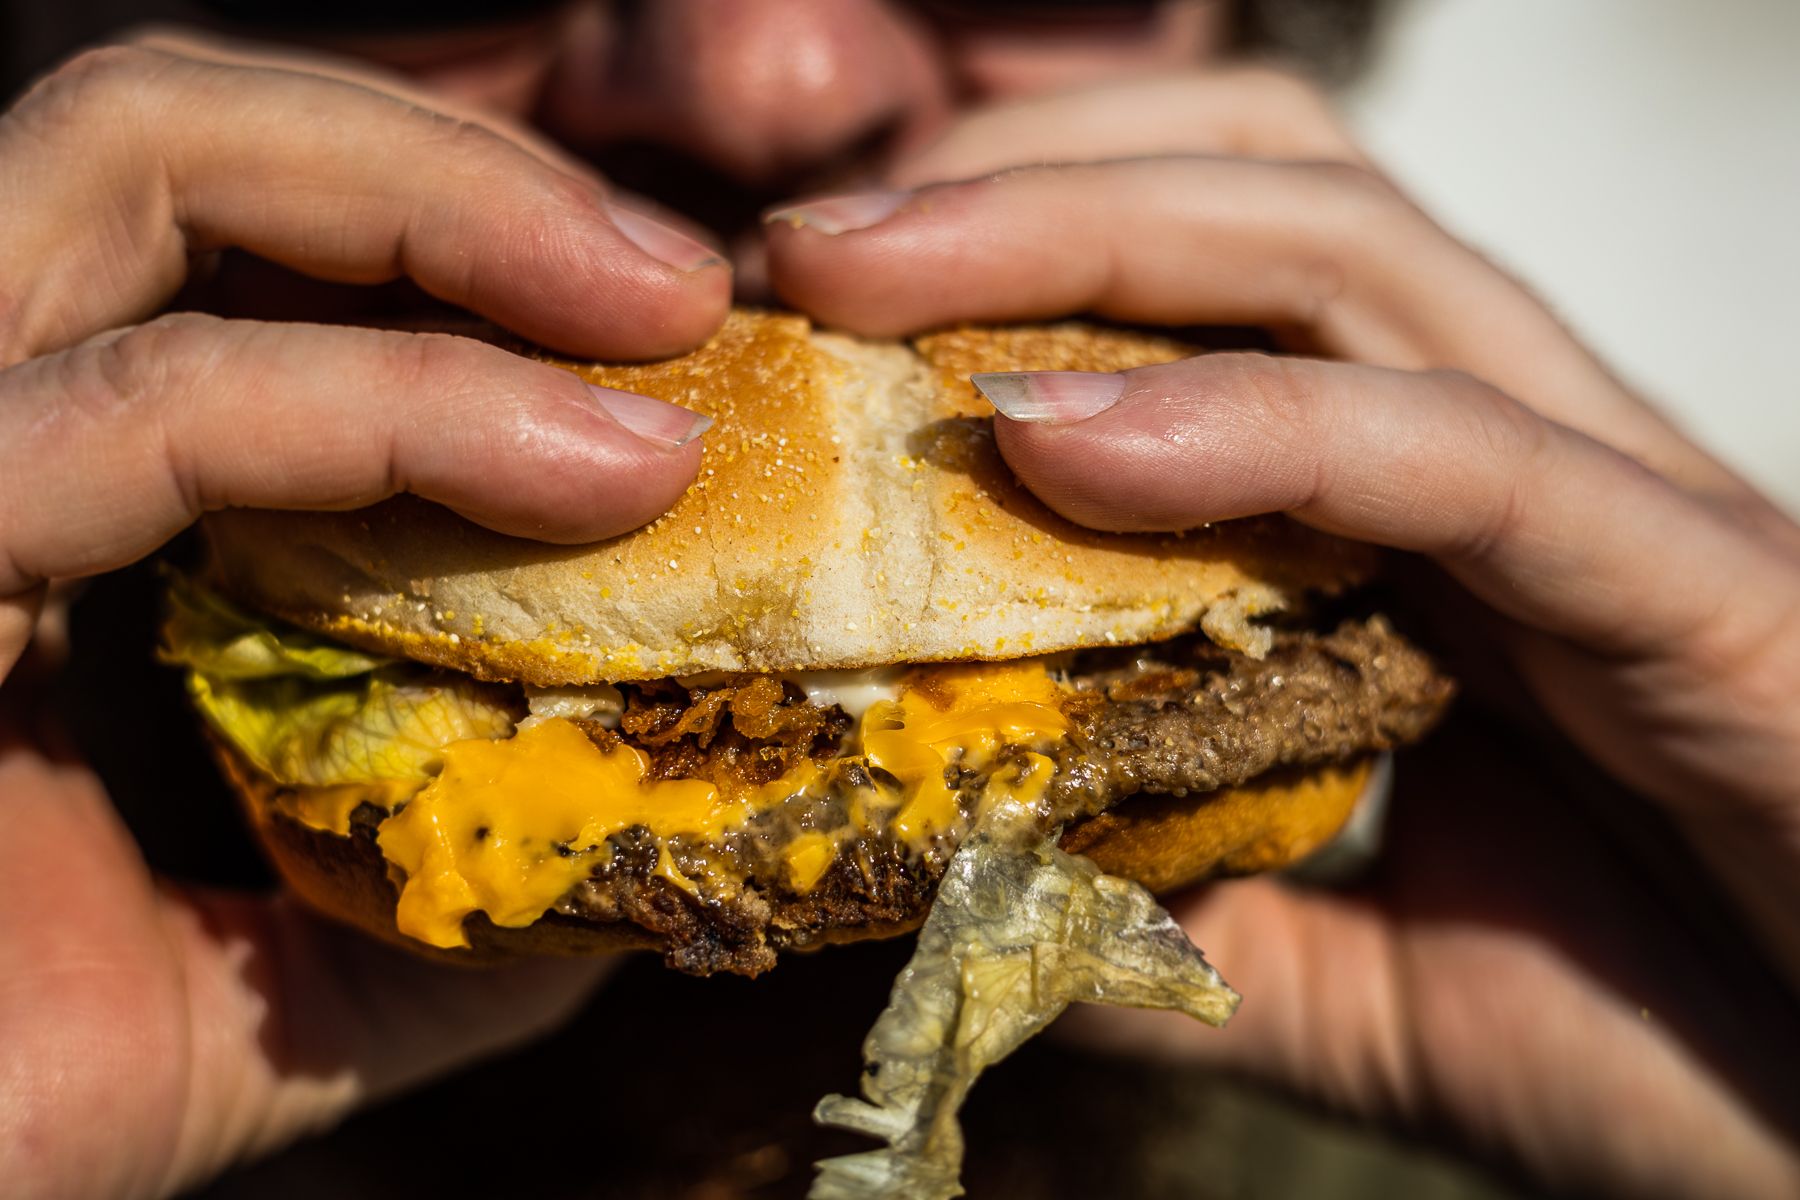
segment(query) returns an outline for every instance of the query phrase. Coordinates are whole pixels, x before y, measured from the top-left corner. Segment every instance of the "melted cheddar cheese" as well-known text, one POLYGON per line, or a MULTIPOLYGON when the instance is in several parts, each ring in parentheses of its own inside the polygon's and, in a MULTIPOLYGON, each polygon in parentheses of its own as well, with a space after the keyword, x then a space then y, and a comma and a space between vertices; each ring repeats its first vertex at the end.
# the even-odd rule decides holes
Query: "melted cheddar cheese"
POLYGON ((807 762, 771 783, 730 796, 702 780, 649 780, 647 756, 625 743, 603 751, 574 724, 558 716, 536 721, 506 740, 473 739, 446 747, 442 772, 381 826, 377 839, 383 854, 405 874, 395 920, 400 931, 436 947, 467 946, 463 918, 478 911, 500 926, 528 926, 610 857, 607 838, 636 826, 646 829, 659 845, 655 874, 691 895, 702 896, 719 881, 685 875, 668 848, 672 837, 716 844, 761 812, 826 794, 844 765, 860 760, 871 783, 848 798, 849 821, 828 831, 785 825, 772 854, 787 888, 802 895, 816 888, 848 840, 881 832, 920 854, 965 831, 969 818, 947 776, 953 768, 986 774, 975 808, 1004 804, 1033 810, 1042 800, 1056 766, 1047 755, 1071 730, 1042 662, 1028 662, 937 666, 909 671, 895 699, 874 702, 860 718, 856 744, 832 771, 807 762), (1003 749, 1014 755, 998 766, 1003 749))
POLYGON ((283 810, 307 826, 343 836, 351 834, 351 815, 362 803, 370 803, 392 810, 423 786, 414 781, 382 780, 361 783, 306 787, 283 791, 279 802, 283 810))
POLYGON ((1057 705, 1057 689, 1039 662, 936 667, 918 671, 897 700, 871 706, 861 724, 861 741, 868 765, 898 779, 904 791, 890 831, 913 851, 924 851, 934 836, 954 831, 961 819, 956 792, 946 781, 946 768, 954 766, 976 771, 987 770, 1003 747, 1058 741, 1068 734, 1069 724, 1057 705))
POLYGON ((814 831, 803 833, 793 839, 786 848, 783 857, 789 888, 803 895, 811 892, 837 857, 838 841, 829 834, 814 831))
MULTIPOLYGON (((504 741, 466 740, 445 748, 443 772, 379 829, 378 842, 385 856, 407 874, 396 912, 400 930, 436 947, 467 946, 462 918, 479 910, 498 926, 527 926, 591 872, 607 837, 641 823, 664 836, 683 832, 715 837, 740 820, 739 805, 724 801, 710 784, 697 781, 646 781, 648 759, 627 744, 602 752, 577 726, 562 718, 542 722, 504 741)), ((660 874, 674 871, 663 851, 660 874)))

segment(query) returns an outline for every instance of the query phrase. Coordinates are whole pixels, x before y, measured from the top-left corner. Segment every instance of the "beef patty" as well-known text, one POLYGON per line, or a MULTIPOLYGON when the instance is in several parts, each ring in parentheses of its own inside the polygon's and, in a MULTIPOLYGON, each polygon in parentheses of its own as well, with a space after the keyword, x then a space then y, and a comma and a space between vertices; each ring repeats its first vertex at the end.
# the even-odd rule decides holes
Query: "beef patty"
MULTIPOLYGON (((1438 719, 1455 689, 1426 656, 1378 618, 1344 623, 1332 633, 1280 632, 1265 659, 1253 660, 1196 636, 1158 645, 1085 653, 1075 660, 1066 680, 1075 693, 1065 708, 1077 732, 1051 786, 1046 825, 1076 827, 1138 793, 1181 796, 1227 790, 1284 768, 1307 769, 1345 762, 1418 739, 1438 719)), ((849 842, 820 881, 803 895, 787 890, 748 840, 725 847, 749 883, 731 897, 698 899, 658 876, 655 843, 630 831, 614 839, 614 858, 556 906, 565 919, 635 922, 665 939, 669 965, 691 973, 758 973, 773 965, 777 949, 815 945, 849 930, 908 927, 922 919, 949 855, 915 855, 880 835, 866 835, 849 842)), ((630 698, 622 731, 649 751, 661 772, 714 777, 736 773, 753 782, 778 776, 802 755, 828 759, 849 722, 838 710, 813 707, 791 693, 777 697, 767 679, 688 691, 667 684, 630 698)), ((671 847, 682 868, 700 874, 718 847, 671 847)), ((620 735, 594 729, 592 736, 609 742, 620 735)))
MULTIPOLYGON (((1063 711, 1074 727, 1041 807, 1045 833, 1061 827, 1063 846, 1081 853, 1124 820, 1155 840, 1169 812, 1216 807, 1223 826, 1233 805, 1267 803, 1233 790, 1349 763, 1420 738, 1440 717, 1455 688, 1424 654, 1377 617, 1343 622, 1333 632, 1280 631, 1266 657, 1256 661, 1196 636, 1153 645, 1083 652, 1065 664, 1063 711)), ((953 835, 922 856, 880 830, 851 830, 821 878, 802 894, 789 887, 773 853, 798 829, 845 829, 850 805, 836 794, 762 813, 770 822, 726 835, 725 844, 660 843, 639 825, 609 838, 610 857, 540 920, 552 924, 634 923, 655 937, 671 967, 697 975, 724 971, 753 975, 772 967, 778 951, 913 927, 922 920, 956 844, 953 835), (688 880, 727 875, 743 882, 720 893, 682 888, 671 880, 664 851, 688 880)), ((769 677, 738 677, 698 688, 668 682, 623 686, 626 707, 616 729, 580 723, 604 747, 626 739, 650 756, 655 775, 755 785, 779 778, 805 759, 833 767, 850 790, 869 783, 861 759, 838 760, 851 720, 840 708, 810 704, 798 688, 769 677)), ((378 879, 388 870, 374 837, 388 810, 366 802, 352 816, 351 840, 339 849, 378 879)), ((945 782, 965 792, 967 815, 982 781, 952 767, 945 782)), ((1231 858, 1208 858, 1207 870, 1236 870, 1231 858)), ((1267 824, 1267 808, 1251 814, 1250 825, 1267 824)))
POLYGON ((1344 623, 1330 634, 1281 632, 1265 659, 1254 660, 1196 637, 1159 645, 1084 655, 1071 676, 1079 698, 1070 708, 1095 770, 1063 772, 1053 787, 1067 816, 1094 814, 1137 792, 1183 795, 1237 786, 1277 767, 1310 767, 1414 742, 1437 720, 1455 689, 1425 653, 1395 633, 1382 617, 1344 623))

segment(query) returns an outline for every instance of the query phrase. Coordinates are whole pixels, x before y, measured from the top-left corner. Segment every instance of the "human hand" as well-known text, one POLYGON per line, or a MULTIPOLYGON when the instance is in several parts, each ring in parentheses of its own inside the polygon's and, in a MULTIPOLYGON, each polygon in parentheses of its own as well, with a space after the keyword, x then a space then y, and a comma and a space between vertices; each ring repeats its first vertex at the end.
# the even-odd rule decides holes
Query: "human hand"
POLYGON ((15 1196, 162 1195, 335 1119, 355 1105, 546 1029, 568 1013, 605 969, 604 962, 535 962, 488 972, 439 967, 320 924, 283 899, 220 893, 153 878, 92 773, 66 758, 26 686, 42 676, 45 646, 18 672, 50 581, 96 574, 145 556, 207 509, 235 506, 343 509, 409 490, 505 532, 570 543, 616 535, 658 515, 689 484, 699 458, 695 414, 651 399, 591 388, 573 375, 463 338, 170 315, 148 320, 178 289, 196 253, 237 246, 319 278, 364 283, 405 275, 426 290, 574 355, 625 357, 676 352, 705 337, 725 314, 730 278, 695 242, 608 206, 598 186, 521 144, 314 68, 134 46, 89 53, 46 79, 0 121, 0 539, 0 773, 0 1173, 15 1196))
POLYGON ((1217 885, 1177 900, 1174 910, 1248 1000, 1223 1036, 1157 1017, 1106 1013, 1089 1031, 1161 1053, 1176 1049, 1275 1079, 1346 1108, 1444 1126, 1563 1185, 1646 1195, 1791 1195, 1800 1189, 1800 1101, 1791 1082, 1800 1022, 1800 530, 1609 375, 1527 292, 1434 225, 1364 161, 1317 99, 1289 80, 1251 71, 1154 80, 1005 107, 976 117, 893 176, 907 191, 803 201, 771 220, 771 274, 786 298, 835 325, 886 335, 959 320, 1008 320, 1086 311, 1143 323, 1263 324, 1323 360, 1222 354, 1111 376, 1008 376, 987 380, 999 447, 1027 485, 1066 517, 1106 529, 1176 529, 1251 513, 1284 511, 1313 526, 1424 556, 1455 586, 1435 603, 1461 606, 1539 709, 1629 792, 1640 823, 1661 809, 1736 904, 1739 927, 1720 938, 1689 919, 1687 877, 1647 879, 1610 830, 1563 794, 1532 743, 1498 726, 1426 747, 1430 792, 1400 795, 1387 858, 1361 887, 1327 894, 1264 879, 1217 885))

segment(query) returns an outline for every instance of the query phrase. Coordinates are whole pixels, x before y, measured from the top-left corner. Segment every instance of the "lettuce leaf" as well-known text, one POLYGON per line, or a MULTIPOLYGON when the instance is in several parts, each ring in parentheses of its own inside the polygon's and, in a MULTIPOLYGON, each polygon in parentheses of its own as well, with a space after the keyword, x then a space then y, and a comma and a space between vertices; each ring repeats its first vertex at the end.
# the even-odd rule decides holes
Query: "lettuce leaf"
POLYGON ((1104 874, 1090 860, 1060 851, 1049 837, 1030 845, 982 830, 971 837, 952 858, 914 952, 864 1045, 863 1099, 828 1095, 815 1109, 816 1122, 881 1138, 887 1147, 822 1161, 809 1196, 816 1200, 943 1200, 963 1194, 959 1179, 964 1144, 957 1113, 979 1074, 1036 1034, 1073 1002, 1177 1009, 1212 1025, 1223 1025, 1240 1000, 1145 888, 1104 874))
POLYGON ((214 679, 231 680, 297 676, 313 679, 339 679, 368 673, 395 660, 358 651, 292 627, 277 629, 182 575, 170 573, 169 610, 163 626, 160 657, 166 662, 187 666, 214 679))
POLYGON ((426 781, 441 767, 443 746, 468 738, 501 738, 513 732, 513 717, 489 690, 470 681, 422 682, 409 668, 387 668, 355 678, 324 683, 296 676, 246 680, 218 679, 197 671, 189 675, 189 692, 213 728, 268 777, 285 784, 328 785, 379 780, 426 781))
POLYGON ((177 576, 172 581, 161 658, 189 668, 188 691, 212 728, 268 777, 285 784, 324 786, 380 780, 425 781, 440 768, 442 747, 457 740, 507 737, 515 723, 501 691, 415 664, 356 651, 305 632, 257 618, 197 584, 177 576))

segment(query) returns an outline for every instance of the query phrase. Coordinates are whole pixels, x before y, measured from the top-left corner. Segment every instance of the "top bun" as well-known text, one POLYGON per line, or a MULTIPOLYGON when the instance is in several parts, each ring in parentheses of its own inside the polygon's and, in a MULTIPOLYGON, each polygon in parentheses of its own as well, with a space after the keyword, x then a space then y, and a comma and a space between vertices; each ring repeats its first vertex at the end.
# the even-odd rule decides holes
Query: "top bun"
POLYGON ((740 311, 698 352, 659 363, 616 366, 564 364, 591 382, 675 402, 713 417, 698 478, 667 515, 633 533, 582 547, 553 546, 497 534, 409 496, 352 513, 217 512, 204 521, 220 585, 251 605, 351 643, 493 678, 549 685, 638 680, 713 670, 771 672, 952 659, 1001 659, 1086 646, 1155 640, 1200 626, 1222 643, 1257 654, 1264 635, 1245 619, 1288 606, 1306 591, 1337 591, 1368 574, 1370 552, 1279 518, 1241 519, 1174 536, 1105 534, 1075 526, 1051 512, 1015 481, 995 449, 990 408, 967 380, 973 371, 1117 370, 1177 359, 1195 351, 1175 342, 1078 325, 957 330, 899 343, 818 332, 801 316, 740 311))

